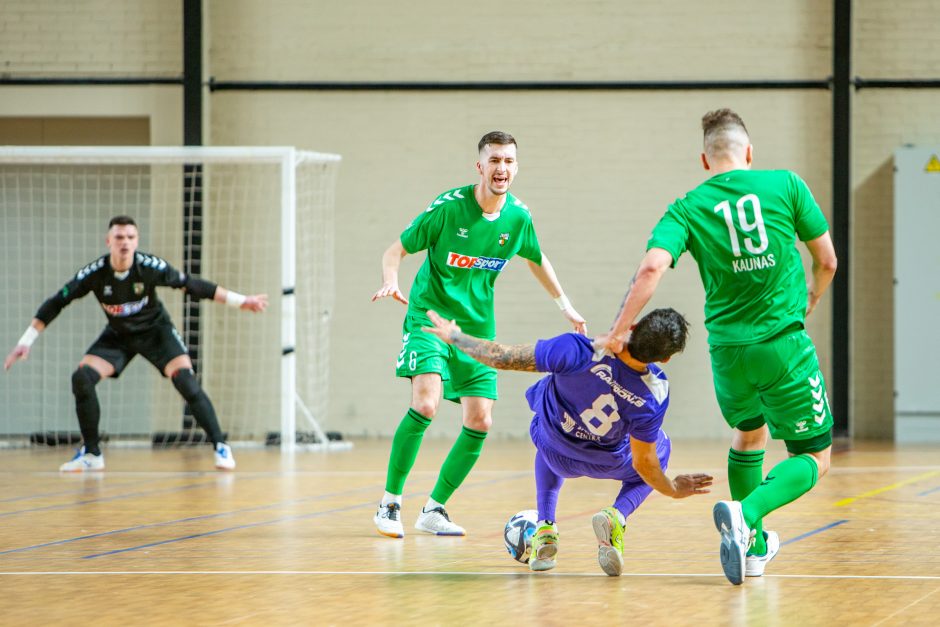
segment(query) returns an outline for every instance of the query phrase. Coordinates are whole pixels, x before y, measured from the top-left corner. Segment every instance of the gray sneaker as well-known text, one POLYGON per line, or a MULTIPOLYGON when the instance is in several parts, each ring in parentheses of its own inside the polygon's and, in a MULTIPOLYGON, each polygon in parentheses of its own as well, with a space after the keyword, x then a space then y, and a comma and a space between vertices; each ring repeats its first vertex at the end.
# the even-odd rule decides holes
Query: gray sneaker
POLYGON ((726 578, 734 585, 739 585, 744 582, 746 552, 750 546, 752 533, 745 522, 740 502, 734 501, 720 501, 713 507, 713 516, 716 529, 721 533, 720 560, 726 578))

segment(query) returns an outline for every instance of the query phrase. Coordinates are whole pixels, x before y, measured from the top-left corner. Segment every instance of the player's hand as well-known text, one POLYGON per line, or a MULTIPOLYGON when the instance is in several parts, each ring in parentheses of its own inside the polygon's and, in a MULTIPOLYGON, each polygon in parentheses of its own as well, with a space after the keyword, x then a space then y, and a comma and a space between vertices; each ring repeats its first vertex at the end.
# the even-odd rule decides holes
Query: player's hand
POLYGON ((268 305, 268 298, 266 294, 260 294, 254 295, 247 296, 245 302, 240 307, 240 309, 255 312, 261 312, 265 311, 268 305))
POLYGON ((585 319, 572 307, 568 307, 561 311, 568 321, 573 325, 575 332, 583 335, 587 335, 587 328, 585 319))
POLYGON ((616 337, 609 332, 607 333, 596 336, 593 342, 594 349, 605 349, 616 355, 622 352, 630 335, 616 337))
POLYGON ((401 292, 396 281, 395 283, 384 283, 382 287, 374 294, 371 300, 373 302, 379 299, 391 296, 395 300, 403 304, 407 305, 409 301, 401 292))
POLYGON ((713 484, 713 477, 704 473, 678 475, 674 479, 674 483, 676 491, 672 498, 685 498, 692 495, 699 494, 705 494, 711 492, 707 488, 713 484))
POLYGON ((807 300, 807 305, 805 315, 806 318, 811 314, 821 299, 821 296, 816 295, 814 291, 808 289, 807 300))
POLYGON ((422 327, 422 331, 429 333, 437 337, 446 343, 453 344, 453 336, 460 333, 461 330, 454 320, 447 320, 432 310, 427 310, 427 316, 435 327, 422 327))
POLYGON ((16 361, 27 359, 30 351, 30 347, 23 345, 17 345, 8 355, 5 359, 4 364, 4 370, 9 370, 16 361))

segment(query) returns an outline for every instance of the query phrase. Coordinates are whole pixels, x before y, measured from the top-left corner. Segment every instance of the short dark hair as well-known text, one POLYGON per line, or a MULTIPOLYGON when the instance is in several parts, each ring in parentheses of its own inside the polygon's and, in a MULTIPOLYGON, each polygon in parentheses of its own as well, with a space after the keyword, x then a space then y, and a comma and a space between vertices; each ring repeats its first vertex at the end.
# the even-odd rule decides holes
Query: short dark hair
POLYGON ((683 350, 688 336, 689 323, 682 315, 672 308, 661 308, 652 311, 641 319, 632 331, 626 347, 633 358, 646 363, 660 362, 683 350))
POLYGON ((129 216, 125 215, 119 215, 111 218, 110 223, 109 221, 108 229, 116 225, 123 226, 129 225, 137 227, 135 220, 129 216))
POLYGON ((515 145, 518 147, 517 143, 514 137, 508 133, 500 131, 492 131, 485 134, 480 140, 478 144, 478 152, 482 152, 485 146, 489 144, 502 145, 515 145))
POLYGON ((734 140, 740 136, 733 133, 733 131, 742 131, 749 139, 749 134, 741 117, 729 108, 723 108, 706 113, 702 118, 703 140, 706 154, 718 154, 728 152, 733 144, 740 143, 734 140))

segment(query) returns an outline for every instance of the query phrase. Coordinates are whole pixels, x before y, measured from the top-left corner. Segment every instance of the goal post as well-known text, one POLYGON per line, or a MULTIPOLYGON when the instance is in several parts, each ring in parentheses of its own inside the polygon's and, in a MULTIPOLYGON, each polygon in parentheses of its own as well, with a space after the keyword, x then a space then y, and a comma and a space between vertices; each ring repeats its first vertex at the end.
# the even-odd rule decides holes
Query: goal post
MULTIPOLYGON (((334 296, 333 242, 335 186, 340 156, 283 147, 0 147, 0 263, 4 264, 6 302, 0 306, 0 330, 11 348, 41 303, 86 264, 107 252, 103 242, 109 217, 120 214, 132 215, 141 227, 139 251, 159 256, 181 270, 196 257, 201 276, 244 294, 268 293, 269 310, 260 315, 204 302, 190 309, 199 319, 190 338, 198 374, 217 411, 223 429, 234 443, 278 443, 284 452, 298 448, 345 448, 350 445, 328 430, 329 328, 334 296)), ((0 407, 0 440, 9 443, 23 442, 36 434, 78 431, 69 382, 72 369, 107 323, 92 294, 65 309, 34 344, 30 359, 0 379, 0 395, 9 400, 0 407)), ((145 360, 136 358, 118 380, 98 384, 102 410, 101 428, 111 443, 158 442, 157 434, 174 434, 166 441, 185 441, 182 400, 145 360)), ((158 294, 180 331, 184 329, 184 305, 182 292, 160 287, 158 294)))

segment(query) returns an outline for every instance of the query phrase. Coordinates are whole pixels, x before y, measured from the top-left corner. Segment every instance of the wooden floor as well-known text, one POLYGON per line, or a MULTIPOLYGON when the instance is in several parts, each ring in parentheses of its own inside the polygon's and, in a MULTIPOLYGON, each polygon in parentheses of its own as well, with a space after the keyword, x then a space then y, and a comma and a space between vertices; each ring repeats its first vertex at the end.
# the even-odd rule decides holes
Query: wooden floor
MULTIPOLYGON (((560 551, 556 570, 536 575, 510 558, 503 547, 502 527, 512 513, 535 506, 531 443, 520 440, 489 441, 479 465, 448 505, 452 518, 469 530, 466 538, 438 538, 414 532, 411 526, 432 485, 450 442, 428 440, 405 490, 406 537, 399 541, 377 535, 371 519, 383 489, 389 441, 357 441, 350 452, 300 453, 289 459, 272 450, 236 450, 237 472, 213 472, 209 450, 105 449, 108 471, 85 476, 61 475, 55 470, 70 452, 45 448, 0 451, 0 621, 4 625, 88 624, 299 625, 478 625, 482 624, 599 625, 940 625, 940 447, 860 444, 834 456, 832 472, 807 496, 767 518, 767 527, 778 530, 783 548, 764 576, 734 588, 723 578, 718 560, 718 537, 710 517, 713 501, 729 497, 725 472, 726 444, 674 441, 671 472, 709 471, 718 480, 712 495, 677 501, 653 494, 627 523, 624 576, 610 579, 598 567, 590 515, 611 502, 619 487, 614 482, 580 479, 566 483, 559 503, 560 551)), ((785 455, 777 446, 769 450, 766 468, 785 455)))

